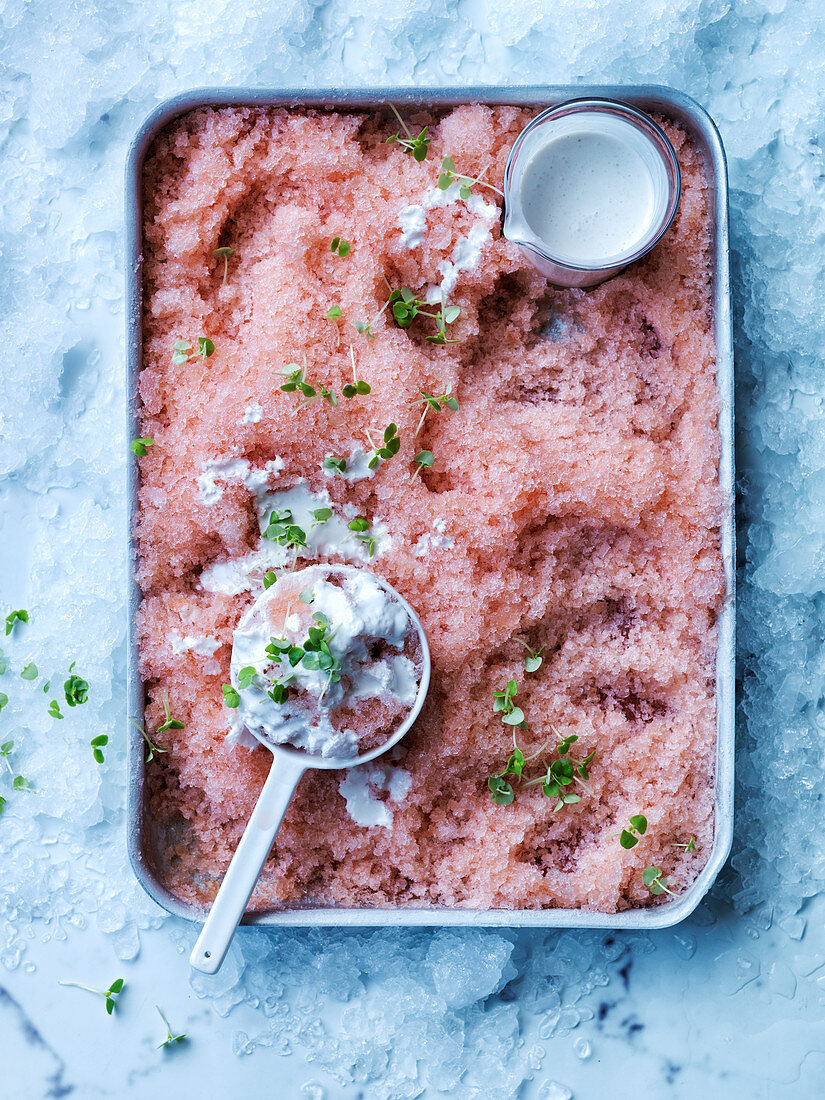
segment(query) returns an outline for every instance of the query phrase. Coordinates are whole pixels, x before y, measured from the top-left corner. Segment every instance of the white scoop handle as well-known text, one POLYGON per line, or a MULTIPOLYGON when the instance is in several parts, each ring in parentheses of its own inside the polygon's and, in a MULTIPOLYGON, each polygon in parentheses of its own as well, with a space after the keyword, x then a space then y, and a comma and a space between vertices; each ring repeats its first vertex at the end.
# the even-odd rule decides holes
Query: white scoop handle
POLYGON ((273 760, 272 766, 247 826, 241 838, 201 932, 190 956, 190 965, 201 973, 215 974, 221 966, 272 846, 286 811, 305 768, 301 761, 279 753, 273 760))

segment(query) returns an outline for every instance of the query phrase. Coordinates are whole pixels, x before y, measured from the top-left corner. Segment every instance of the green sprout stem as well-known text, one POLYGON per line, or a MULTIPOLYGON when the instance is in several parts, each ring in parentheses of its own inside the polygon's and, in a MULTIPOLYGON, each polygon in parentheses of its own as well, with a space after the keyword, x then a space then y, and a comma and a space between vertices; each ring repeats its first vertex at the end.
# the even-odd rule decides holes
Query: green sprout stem
POLYGON ((155 1005, 156 1009, 160 1016, 167 1030, 167 1037, 158 1045, 158 1049, 165 1048, 169 1048, 178 1043, 183 1041, 187 1038, 186 1033, 174 1034, 167 1018, 159 1006, 155 1005))
POLYGON ((59 980, 58 984, 62 986, 76 988, 104 997, 106 1010, 109 1015, 112 1015, 116 1005, 116 1000, 124 988, 124 979, 118 978, 111 983, 110 987, 106 990, 100 990, 89 987, 77 982, 59 980))
POLYGON ((146 763, 151 762, 155 755, 169 751, 154 744, 144 727, 136 722, 129 716, 128 720, 141 734, 147 746, 147 750, 146 763))

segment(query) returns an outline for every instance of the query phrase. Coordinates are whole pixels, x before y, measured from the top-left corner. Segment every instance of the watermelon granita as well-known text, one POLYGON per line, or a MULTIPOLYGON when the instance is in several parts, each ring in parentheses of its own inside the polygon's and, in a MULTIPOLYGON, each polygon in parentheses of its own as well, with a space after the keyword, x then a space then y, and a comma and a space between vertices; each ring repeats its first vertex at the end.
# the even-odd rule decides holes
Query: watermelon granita
POLYGON ((411 602, 428 634, 433 668, 427 703, 414 727, 386 758, 350 772, 309 773, 302 779, 250 904, 257 911, 287 906, 573 907, 610 912, 668 901, 645 884, 645 867, 658 867, 675 895, 691 886, 713 842, 716 620, 725 596, 719 525, 726 505, 718 485, 719 434, 711 296, 709 191, 701 154, 679 126, 663 121, 682 167, 683 195, 677 219, 656 250, 616 279, 589 291, 553 289, 501 235, 500 187, 507 152, 532 111, 476 105, 407 117, 413 135, 428 126, 429 154, 421 161, 389 137, 399 129, 391 114, 245 107, 194 110, 173 121, 153 142, 144 169, 141 435, 154 441, 140 461, 138 547, 140 663, 146 692, 145 731, 158 748, 147 768, 146 810, 153 834, 155 872, 173 894, 199 907, 212 900, 272 762, 271 753, 228 736, 235 712, 226 703, 234 631, 253 602, 286 571, 329 563, 370 568, 411 602), (446 155, 460 174, 483 179, 469 191, 437 177, 446 155), (638 814, 647 818, 645 834, 627 849, 621 833, 638 814))

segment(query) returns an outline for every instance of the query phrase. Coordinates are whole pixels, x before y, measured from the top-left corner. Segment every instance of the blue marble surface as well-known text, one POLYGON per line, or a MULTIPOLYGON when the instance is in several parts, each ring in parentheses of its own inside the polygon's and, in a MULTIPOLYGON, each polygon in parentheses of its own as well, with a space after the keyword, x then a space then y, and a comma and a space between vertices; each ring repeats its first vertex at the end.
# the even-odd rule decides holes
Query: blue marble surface
POLYGON ((0 1069, 4 1097, 292 1096, 306 1098, 452 1096, 630 1100, 649 1093, 675 1098, 825 1096, 825 844, 822 831, 825 656, 821 618, 825 553, 824 311, 825 165, 823 154, 825 15, 818 3, 777 0, 544 0, 254 1, 7 0, 0 10, 0 148, 3 161, 0 230, 0 608, 28 607, 32 620, 1 641, 10 665, 0 685, 9 698, 0 720, 12 771, 26 775, 37 791, 16 791, 2 778, 0 913, 0 1069), (123 171, 126 149, 141 120, 163 98, 198 85, 463 84, 499 82, 657 82, 683 89, 706 106, 719 125, 730 160, 737 377, 737 435, 740 608, 737 815, 733 855, 707 901, 676 929, 648 934, 450 932, 272 933, 244 929, 218 977, 191 979, 186 960, 195 932, 161 912, 138 888, 124 859, 124 525, 125 521, 123 171), (89 702, 59 722, 48 716, 44 679, 62 683, 72 659, 91 685, 89 702), (127 983, 116 1014, 108 1018, 101 998, 56 984, 62 978, 104 987, 120 975, 127 983), (190 1038, 176 1050, 156 1049, 165 1034, 155 1004, 190 1038), (108 734, 105 765, 93 763, 89 740, 108 734), (34 682, 18 675, 28 660, 39 666, 34 682))

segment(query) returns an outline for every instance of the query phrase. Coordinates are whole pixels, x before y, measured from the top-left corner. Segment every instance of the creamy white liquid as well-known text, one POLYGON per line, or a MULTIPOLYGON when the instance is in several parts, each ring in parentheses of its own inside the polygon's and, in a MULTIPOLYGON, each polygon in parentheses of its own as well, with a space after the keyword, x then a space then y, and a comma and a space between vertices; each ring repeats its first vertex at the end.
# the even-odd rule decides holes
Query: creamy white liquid
POLYGON ((538 149, 525 166, 520 193, 525 220, 551 253, 561 259, 592 266, 608 258, 627 253, 643 242, 652 228, 655 210, 655 189, 650 170, 638 152, 628 143, 612 135, 595 131, 580 131, 559 136, 538 149))

